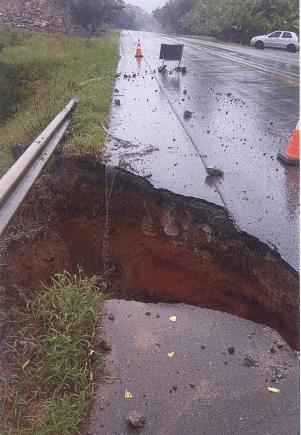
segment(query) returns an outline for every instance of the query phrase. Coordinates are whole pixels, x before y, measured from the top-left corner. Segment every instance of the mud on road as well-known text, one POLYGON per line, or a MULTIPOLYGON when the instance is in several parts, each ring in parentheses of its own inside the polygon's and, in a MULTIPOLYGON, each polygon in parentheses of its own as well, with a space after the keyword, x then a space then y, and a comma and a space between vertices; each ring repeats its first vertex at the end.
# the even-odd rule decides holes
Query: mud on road
POLYGON ((296 272, 266 245, 255 238, 237 229, 225 209, 208 201, 186 197, 164 190, 156 189, 144 178, 120 169, 103 165, 92 158, 69 158, 58 160, 49 172, 40 179, 20 211, 6 239, 5 254, 2 259, 1 284, 10 291, 11 298, 17 298, 16 288, 21 288, 26 292, 38 291, 56 272, 66 270, 75 274, 82 268, 88 275, 105 273, 108 294, 127 299, 157 302, 185 302, 198 306, 235 314, 243 318, 268 325, 276 329, 293 348, 298 347, 299 316, 298 279, 296 272))

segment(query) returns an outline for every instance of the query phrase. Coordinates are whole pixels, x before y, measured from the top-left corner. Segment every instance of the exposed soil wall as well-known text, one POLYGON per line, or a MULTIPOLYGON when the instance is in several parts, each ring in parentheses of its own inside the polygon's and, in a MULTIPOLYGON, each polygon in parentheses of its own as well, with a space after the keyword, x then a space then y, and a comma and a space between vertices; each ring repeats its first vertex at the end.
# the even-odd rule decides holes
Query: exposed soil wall
POLYGON ((26 222, 25 228, 36 228, 30 237, 23 236, 7 242, 8 253, 2 270, 1 282, 14 293, 15 285, 27 290, 38 288, 54 274, 64 269, 75 273, 80 266, 87 274, 102 274, 105 268, 108 291, 128 299, 160 301, 184 301, 203 307, 224 311, 271 326, 280 332, 291 346, 298 347, 299 315, 298 276, 276 253, 253 237, 238 231, 224 209, 204 201, 187 198, 166 191, 154 189, 148 181, 121 170, 114 171, 93 160, 68 159, 57 161, 49 173, 40 180, 24 205, 16 222, 26 222))

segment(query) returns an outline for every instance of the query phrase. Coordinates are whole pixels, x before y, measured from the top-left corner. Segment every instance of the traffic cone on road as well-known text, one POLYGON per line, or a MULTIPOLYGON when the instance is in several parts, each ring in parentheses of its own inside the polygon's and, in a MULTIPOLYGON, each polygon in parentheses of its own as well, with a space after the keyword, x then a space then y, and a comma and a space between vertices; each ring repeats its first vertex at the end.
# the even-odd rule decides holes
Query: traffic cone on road
POLYGON ((139 37, 136 49, 135 57, 137 58, 141 58, 143 57, 141 45, 140 39, 139 37))
POLYGON ((300 153, 299 132, 299 120, 297 124, 297 125, 289 144, 288 148, 283 152, 284 151, 279 151, 278 155, 278 159, 289 165, 299 165, 300 153))

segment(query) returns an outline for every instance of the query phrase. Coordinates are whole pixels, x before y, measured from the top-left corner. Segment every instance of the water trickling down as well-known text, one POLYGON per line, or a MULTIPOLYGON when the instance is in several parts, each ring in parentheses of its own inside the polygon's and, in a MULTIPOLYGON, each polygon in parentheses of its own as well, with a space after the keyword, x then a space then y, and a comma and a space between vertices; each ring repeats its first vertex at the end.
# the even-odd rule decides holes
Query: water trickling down
POLYGON ((104 227, 103 246, 103 250, 102 254, 103 260, 103 269, 104 277, 109 271, 109 264, 110 254, 109 250, 110 240, 110 232, 109 217, 110 203, 117 171, 115 166, 107 165, 105 167, 105 222, 104 227))

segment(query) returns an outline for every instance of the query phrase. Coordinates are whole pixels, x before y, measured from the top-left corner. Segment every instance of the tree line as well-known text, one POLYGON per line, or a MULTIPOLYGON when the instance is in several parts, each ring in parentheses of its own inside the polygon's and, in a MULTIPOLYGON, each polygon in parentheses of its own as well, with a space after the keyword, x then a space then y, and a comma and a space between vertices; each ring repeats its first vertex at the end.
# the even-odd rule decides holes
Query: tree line
POLYGON ((184 34, 203 35, 211 35, 225 40, 243 43, 248 43, 253 36, 271 32, 278 29, 294 31, 298 33, 299 29, 299 0, 169 0, 166 5, 155 10, 153 15, 167 31, 184 34))
POLYGON ((95 33, 98 27, 107 24, 112 24, 122 28, 136 30, 152 30, 156 23, 155 18, 138 7, 129 4, 125 4, 124 0, 55 0, 63 6, 67 5, 71 7, 72 14, 74 22, 83 27, 92 33, 95 33))
POLYGON ((153 31, 160 30, 159 24, 155 18, 150 14, 145 11, 138 6, 135 6, 130 4, 126 4, 124 8, 118 13, 115 20, 115 24, 122 29, 138 30, 149 31, 153 31))
POLYGON ((64 2, 69 1, 74 20, 78 24, 94 33, 99 25, 103 25, 105 23, 110 23, 114 21, 116 17, 120 12, 124 8, 125 4, 123 0, 60 0, 64 2))

